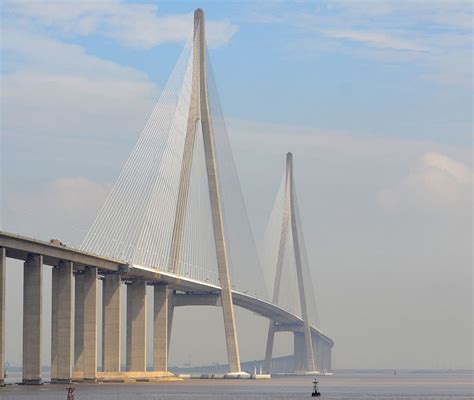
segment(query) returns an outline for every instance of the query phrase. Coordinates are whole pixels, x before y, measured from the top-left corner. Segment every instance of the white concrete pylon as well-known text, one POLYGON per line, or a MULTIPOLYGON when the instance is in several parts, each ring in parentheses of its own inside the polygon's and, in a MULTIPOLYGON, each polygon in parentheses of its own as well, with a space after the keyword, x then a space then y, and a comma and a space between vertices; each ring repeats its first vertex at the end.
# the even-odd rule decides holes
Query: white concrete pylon
POLYGON ((240 373, 241 370, 233 303, 232 299, 228 253, 224 230, 224 217, 221 200, 215 147, 208 95, 208 85, 206 71, 206 48, 204 14, 201 9, 197 9, 194 14, 193 69, 193 77, 190 107, 188 117, 184 151, 182 162, 177 205, 173 230, 170 255, 170 270, 179 274, 179 267, 178 262, 181 251, 186 217, 186 206, 188 199, 195 136, 197 131, 196 127, 199 123, 202 129, 211 212, 219 280, 221 291, 224 324, 230 373, 240 373))
MULTIPOLYGON (((296 216, 296 200, 293 175, 293 158, 291 153, 287 153, 286 158, 284 209, 281 227, 279 251, 277 261, 273 297, 273 303, 277 305, 279 295, 285 245, 288 239, 291 238, 294 251, 295 263, 299 296, 299 300, 303 322, 303 333, 295 332, 294 346, 295 370, 310 372, 315 371, 315 362, 313 348, 313 343, 311 329, 311 322, 308 311, 306 283, 303 274, 302 258, 298 228, 296 216)), ((270 372, 275 330, 274 324, 271 320, 268 331, 265 361, 265 369, 270 372)))

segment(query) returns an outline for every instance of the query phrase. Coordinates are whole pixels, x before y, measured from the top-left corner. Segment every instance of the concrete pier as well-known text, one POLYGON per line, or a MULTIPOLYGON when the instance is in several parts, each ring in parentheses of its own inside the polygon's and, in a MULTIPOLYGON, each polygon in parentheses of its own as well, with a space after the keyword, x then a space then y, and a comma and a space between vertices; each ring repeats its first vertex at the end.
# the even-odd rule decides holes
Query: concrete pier
POLYGON ((168 338, 167 342, 168 354, 169 356, 169 352, 172 335, 172 329, 174 314, 175 307, 174 302, 174 291, 169 289, 168 294, 168 338))
POLYGON ((83 380, 95 381, 97 374, 97 308, 98 286, 98 272, 97 268, 91 267, 87 267, 84 272, 84 324, 83 337, 84 341, 83 346, 83 380))
POLYGON ((52 315, 51 348, 52 360, 51 369, 51 382, 60 383, 69 383, 72 378, 72 323, 73 301, 73 263, 68 261, 61 261, 56 268, 53 268, 52 275, 52 315))
POLYGON ((6 268, 6 251, 4 247, 0 247, 0 386, 4 385, 5 367, 5 302, 6 268))
POLYGON ((318 337, 317 335, 313 333, 312 336, 312 340, 313 356, 315 368, 318 372, 322 370, 321 360, 321 356, 322 342, 318 337))
POLYGON ((102 355, 103 372, 120 372, 121 354, 121 278, 120 274, 106 274, 103 281, 102 326, 102 344, 103 348, 102 355))
POLYGON ((146 282, 142 279, 138 279, 127 285, 127 330, 126 335, 127 339, 126 344, 126 365, 127 371, 146 371, 146 282))
POLYGON ((164 284, 154 285, 154 310, 153 333, 153 365, 155 371, 168 371, 168 322, 169 300, 169 290, 167 285, 164 284))
POLYGON ((23 308, 23 376, 22 380, 24 384, 41 384, 41 339, 42 317, 42 279, 43 255, 30 255, 24 264, 23 308))
POLYGON ((267 336, 266 348, 264 368, 266 373, 270 373, 271 371, 272 358, 275 334, 274 323, 273 321, 269 321, 269 326, 267 336))
MULTIPOLYGON (((23 382, 27 384, 41 384, 42 267, 53 267, 52 278, 52 315, 51 330, 52 382, 67 382, 71 379, 97 381, 137 381, 167 379, 172 375, 166 371, 168 358, 173 309, 179 306, 222 306, 222 297, 213 285, 187 278, 122 264, 115 260, 97 257, 68 247, 0 232, 0 367, 4 373, 5 351, 5 272, 6 258, 24 261, 23 270, 24 274, 23 355, 24 363, 23 382), (132 282, 128 291, 127 306, 128 312, 127 325, 129 336, 127 340, 127 367, 133 371, 97 371, 97 328, 98 272, 104 277, 104 331, 115 331, 110 326, 114 325, 120 327, 118 315, 109 326, 108 318, 121 307, 114 296, 119 294, 119 275, 126 282, 132 282), (155 285, 153 325, 155 329, 153 363, 157 371, 146 372, 146 283, 155 285), (74 324, 74 371, 71 375, 71 329, 74 324), (74 323, 71 307, 74 300, 74 323), (74 291, 71 285, 74 275, 74 291)), ((289 312, 271 303, 237 291, 232 291, 232 303, 276 322, 273 326, 274 332, 294 332, 296 362, 294 368, 292 356, 282 372, 310 372, 303 367, 307 351, 304 342, 304 326, 289 312)), ((316 328, 311 326, 312 333, 317 338, 313 347, 319 370, 330 371, 333 341, 316 328)), ((106 350, 104 358, 116 356, 114 363, 119 364, 118 352, 106 350)), ((108 348, 108 339, 104 339, 104 348, 108 348)))
POLYGON ((294 372, 303 372, 307 371, 306 364, 307 357, 306 352, 305 336, 303 332, 294 332, 294 372))
POLYGON ((83 270, 79 272, 75 273, 75 284, 74 315, 74 364, 73 371, 82 378, 83 368, 83 358, 84 336, 84 277, 83 270))

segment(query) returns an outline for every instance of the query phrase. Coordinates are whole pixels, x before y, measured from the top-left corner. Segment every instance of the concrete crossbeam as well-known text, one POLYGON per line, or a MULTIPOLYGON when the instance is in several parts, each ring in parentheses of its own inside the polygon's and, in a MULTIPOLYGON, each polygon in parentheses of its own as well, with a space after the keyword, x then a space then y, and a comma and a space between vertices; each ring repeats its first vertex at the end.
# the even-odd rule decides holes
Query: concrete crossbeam
POLYGON ((6 277, 6 249, 0 246, 0 386, 4 384, 5 368, 5 299, 6 277))
POLYGON ((154 285, 154 306, 153 337, 153 365, 155 371, 168 371, 168 329, 169 307, 169 290, 167 285, 154 285))
POLYGON ((30 255, 24 265, 23 307, 23 384, 41 384, 41 338, 42 316, 42 275, 43 259, 41 255, 30 255))
POLYGON ((121 355, 121 278, 120 274, 106 274, 103 283, 103 292, 102 335, 102 343, 103 347, 102 354, 102 363, 104 372, 116 372, 120 371, 121 355))
POLYGON ((51 381, 57 383, 69 383, 72 378, 72 323, 73 301, 73 263, 69 261, 62 261, 52 272, 52 318, 51 341, 51 381))
POLYGON ((146 281, 139 279, 127 286, 127 310, 126 353, 126 365, 127 371, 146 371, 146 281))

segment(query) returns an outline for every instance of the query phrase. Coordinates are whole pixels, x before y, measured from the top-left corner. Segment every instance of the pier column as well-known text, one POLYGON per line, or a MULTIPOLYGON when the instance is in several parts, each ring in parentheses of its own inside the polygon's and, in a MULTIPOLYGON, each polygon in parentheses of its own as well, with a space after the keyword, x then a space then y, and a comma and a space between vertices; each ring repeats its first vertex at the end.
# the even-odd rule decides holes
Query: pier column
POLYGON ((6 271, 6 248, 0 248, 0 386, 4 385, 5 367, 5 293, 6 271))
POLYGON ((265 361, 265 365, 264 365, 266 373, 270 373, 272 366, 272 355, 274 343, 275 332, 275 328, 273 320, 270 320, 269 323, 266 346, 265 361))
POLYGON ((58 383, 70 383, 72 376, 72 315, 73 305, 72 296, 73 274, 73 263, 69 261, 61 261, 56 268, 52 269, 52 309, 51 350, 51 382, 58 383))
POLYGON ((153 363, 155 371, 168 371, 168 339, 169 329, 168 325, 169 311, 169 290, 167 284, 159 284, 154 286, 154 311, 153 334, 153 363))
POLYGON ((311 338, 312 336, 312 344, 313 354, 314 364, 315 370, 319 371, 320 369, 318 353, 318 349, 317 348, 319 340, 318 339, 317 335, 312 333, 311 338))
POLYGON ((142 279, 138 279, 127 286, 127 330, 126 335, 127 339, 126 344, 126 363, 127 371, 146 371, 146 282, 142 279))
POLYGON ((306 355, 305 334, 302 332, 294 332, 294 372, 301 372, 306 371, 306 355))
POLYGON ((87 267, 84 272, 84 324, 83 337, 84 341, 83 346, 83 379, 95 381, 97 374, 97 308, 98 286, 98 270, 94 267, 87 267))
POLYGON ((42 291, 42 277, 43 255, 29 255, 24 264, 23 308, 23 384, 41 384, 41 331, 42 291))
POLYGON ((323 368, 323 347, 324 343, 322 339, 316 334, 312 334, 313 353, 314 361, 315 366, 316 370, 322 372, 323 368))
POLYGON ((327 343, 323 343, 323 354, 324 368, 325 372, 328 372, 329 370, 329 355, 330 347, 327 343))
POLYGON ((74 315, 74 367, 73 369, 76 374, 79 374, 78 377, 82 378, 83 368, 84 333, 84 275, 83 271, 75 273, 75 284, 74 315))
POLYGON ((326 368, 329 373, 332 369, 332 363, 331 359, 332 353, 332 347, 329 345, 327 345, 327 351, 326 368))
POLYGON ((103 343, 102 358, 103 372, 115 372, 120 371, 121 353, 121 347, 120 343, 121 335, 121 278, 120 274, 106 274, 103 283, 103 292, 102 343, 103 343))
POLYGON ((172 335, 172 329, 174 314, 174 308, 175 310, 174 301, 174 291, 169 289, 168 290, 168 333, 167 340, 168 358, 169 356, 169 352, 172 335))

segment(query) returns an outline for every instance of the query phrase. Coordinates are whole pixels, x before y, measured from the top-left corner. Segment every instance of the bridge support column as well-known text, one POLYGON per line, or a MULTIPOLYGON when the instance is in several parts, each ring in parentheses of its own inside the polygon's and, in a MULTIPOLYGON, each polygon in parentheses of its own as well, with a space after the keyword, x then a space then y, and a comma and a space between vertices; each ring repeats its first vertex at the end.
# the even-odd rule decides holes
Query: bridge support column
POLYGON ((171 340, 172 334, 171 336, 174 314, 175 307, 174 302, 174 291, 170 290, 169 289, 168 296, 168 338, 167 342, 168 356, 169 358, 169 352, 171 340))
POLYGON ((118 274, 106 274, 103 283, 102 341, 103 345, 102 358, 103 372, 115 372, 120 371, 121 353, 121 347, 120 343, 121 335, 121 276, 118 274))
POLYGON ((294 372, 306 372, 307 370, 306 365, 306 361, 307 357, 306 353, 305 336, 303 332, 294 332, 294 372))
POLYGON ((313 356, 315 369, 318 371, 322 371, 322 355, 321 351, 322 347, 322 341, 317 335, 313 333, 312 336, 312 340, 313 356))
POLYGON ((269 325, 266 346, 265 361, 265 365, 264 365, 266 373, 270 373, 272 366, 271 367, 272 361, 272 355, 274 343, 275 329, 274 322, 270 320, 269 325))
POLYGON ((6 248, 0 248, 0 386, 3 386, 4 382, 5 370, 5 293, 6 271, 6 248))
POLYGON ((24 265, 23 307, 23 384, 41 384, 41 337, 42 307, 42 277, 43 257, 40 255, 30 255, 24 265))
POLYGON ((322 372, 326 371, 327 367, 327 348, 328 346, 324 343, 321 349, 321 356, 322 372))
POLYGON ((73 262, 61 261, 57 267, 52 269, 52 309, 51 350, 51 382, 58 383, 70 383, 72 376, 72 361, 71 357, 72 345, 72 292, 73 262))
POLYGON ((163 284, 154 285, 154 311, 153 334, 153 363, 155 371, 168 371, 168 351, 169 347, 168 343, 169 323, 169 290, 167 285, 163 284))
POLYGON ((98 282, 98 273, 97 268, 91 267, 87 267, 82 274, 77 274, 75 280, 75 316, 74 339, 74 370, 80 378, 91 381, 95 381, 97 374, 97 304, 98 282))
POLYGON ((84 336, 84 274, 82 273, 75 273, 74 308, 74 365, 73 370, 82 380, 83 368, 83 358, 84 336))
POLYGON ((127 330, 126 363, 127 371, 146 371, 146 284, 144 280, 139 279, 127 286, 127 330))
POLYGON ((84 274, 84 289, 83 308, 84 312, 83 347, 83 380, 95 381, 97 377, 97 308, 98 286, 98 270, 94 267, 86 267, 84 274))
POLYGON ((328 345, 327 346, 327 351, 326 368, 329 373, 332 369, 332 358, 331 360, 332 354, 332 347, 328 345))

